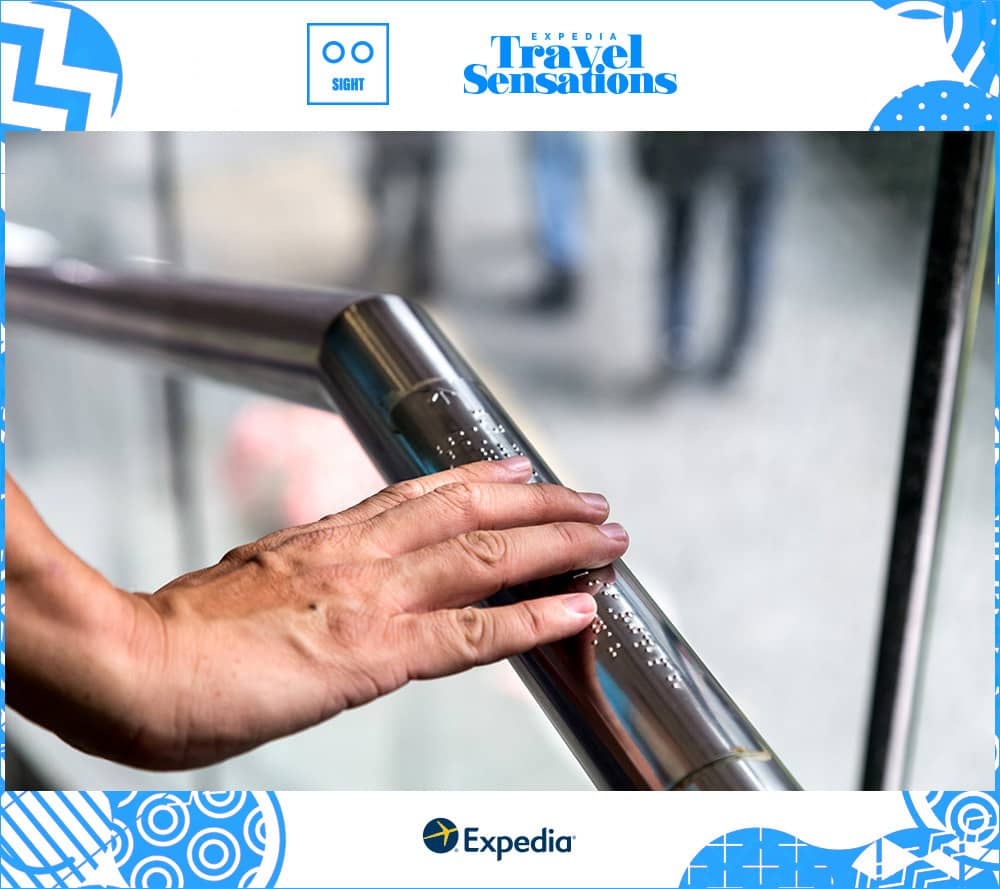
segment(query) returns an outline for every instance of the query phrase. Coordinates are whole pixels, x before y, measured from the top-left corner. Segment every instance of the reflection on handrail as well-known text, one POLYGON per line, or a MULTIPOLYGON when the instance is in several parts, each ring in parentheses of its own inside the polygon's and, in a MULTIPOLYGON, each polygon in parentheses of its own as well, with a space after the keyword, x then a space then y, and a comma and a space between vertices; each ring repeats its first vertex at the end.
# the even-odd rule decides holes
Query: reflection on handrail
POLYGON ((62 260, 46 267, 6 265, 6 304, 8 317, 155 357, 180 370, 229 382, 294 402, 330 409, 332 404, 319 378, 318 356, 323 335, 334 315, 365 294, 304 288, 234 284, 148 274, 115 274, 75 260, 62 260))

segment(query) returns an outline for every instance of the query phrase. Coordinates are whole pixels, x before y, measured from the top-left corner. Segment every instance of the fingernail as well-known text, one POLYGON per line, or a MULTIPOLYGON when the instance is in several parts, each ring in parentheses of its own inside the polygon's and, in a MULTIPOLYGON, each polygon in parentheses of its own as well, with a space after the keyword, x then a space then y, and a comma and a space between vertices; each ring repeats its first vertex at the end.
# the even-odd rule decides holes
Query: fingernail
POLYGON ((563 604, 567 611, 575 615, 579 615, 592 616, 596 611, 596 603, 593 597, 587 593, 578 593, 569 595, 562 597, 563 604))
POLYGON ((599 529, 604 535, 617 542, 628 542, 628 535, 623 526, 617 523, 610 523, 599 526, 599 529))
POLYGON ((607 499, 599 493, 584 492, 579 494, 580 498, 590 507, 596 510, 608 511, 609 507, 607 499))
POLYGON ((515 473, 522 474, 528 472, 533 468, 529 458, 522 456, 516 456, 499 461, 502 465, 510 471, 515 473))

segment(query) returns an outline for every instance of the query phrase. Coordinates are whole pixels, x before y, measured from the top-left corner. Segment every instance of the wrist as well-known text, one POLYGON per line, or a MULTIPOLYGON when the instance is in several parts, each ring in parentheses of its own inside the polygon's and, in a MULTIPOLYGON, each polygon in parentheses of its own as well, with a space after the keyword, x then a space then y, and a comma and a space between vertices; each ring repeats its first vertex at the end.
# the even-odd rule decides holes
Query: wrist
POLYGON ((89 753, 114 758, 129 745, 142 719, 139 668, 134 640, 137 622, 135 597, 113 586, 108 580, 71 556, 69 560, 56 557, 14 570, 8 580, 8 616, 7 653, 9 669, 8 703, 32 720, 55 731, 69 743, 89 753))

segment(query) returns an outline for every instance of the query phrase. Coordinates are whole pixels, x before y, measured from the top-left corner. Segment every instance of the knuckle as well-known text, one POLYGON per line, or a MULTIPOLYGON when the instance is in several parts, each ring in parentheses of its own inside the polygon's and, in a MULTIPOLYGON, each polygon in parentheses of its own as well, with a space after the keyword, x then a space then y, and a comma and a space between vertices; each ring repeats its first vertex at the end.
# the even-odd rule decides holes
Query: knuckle
POLYGON ((436 497, 449 509, 463 516, 470 516, 477 511, 481 497, 480 488, 467 482, 456 482, 442 486, 435 491, 436 497))
POLYGON ((480 460, 470 463, 460 464, 454 467, 450 471, 451 477, 475 481, 481 478, 483 469, 489 469, 494 468, 490 460, 480 460))
POLYGON ((542 637, 546 628, 542 610, 538 603, 534 601, 528 601, 523 604, 525 604, 523 620, 526 627, 532 638, 536 639, 542 637))
POLYGON ((291 563, 287 555, 282 551, 265 549, 253 553, 246 559, 247 563, 255 565, 266 573, 273 574, 289 574, 291 563))
POLYGON ((484 653, 489 647, 492 637, 492 626, 483 610, 470 607, 450 612, 447 631, 453 643, 457 645, 462 656, 471 662, 479 662, 484 653))
POLYGON ((382 511, 387 511, 419 496, 422 491, 417 480, 407 480, 385 488, 374 495, 367 501, 382 511))
POLYGON ((558 522, 551 526, 554 534, 556 535, 558 544, 566 549, 573 550, 581 548, 586 542, 583 530, 580 525, 566 522, 558 522))
POLYGON ((525 490, 530 491, 536 505, 542 509, 553 508, 563 503, 566 489, 558 485, 548 484, 536 484, 525 486, 525 490))
POLYGON ((262 544, 258 542, 238 546, 231 549, 224 554, 220 560, 220 563, 243 563, 252 557, 256 552, 260 550, 262 544))
POLYGON ((425 487, 423 482, 419 479, 408 479, 386 488, 384 492, 396 501, 396 505, 415 499, 420 496, 425 492, 425 487))
POLYGON ((460 545, 468 557, 477 563, 492 568, 504 562, 508 553, 508 543, 504 535, 500 532, 485 530, 477 530, 460 535, 457 539, 460 545))

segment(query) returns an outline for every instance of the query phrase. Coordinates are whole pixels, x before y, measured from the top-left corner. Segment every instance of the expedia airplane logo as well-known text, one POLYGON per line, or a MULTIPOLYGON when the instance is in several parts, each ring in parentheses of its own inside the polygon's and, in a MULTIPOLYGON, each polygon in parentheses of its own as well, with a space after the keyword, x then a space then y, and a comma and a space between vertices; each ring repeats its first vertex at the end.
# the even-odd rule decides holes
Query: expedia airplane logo
POLYGON ((522 34, 491 35, 490 44, 494 58, 488 62, 473 62, 464 68, 464 94, 526 94, 556 95, 565 94, 671 94, 677 91, 677 77, 675 73, 659 70, 659 64, 650 66, 644 58, 643 34, 608 31, 539 31, 522 34))
POLYGON ((533 835, 489 834, 476 825, 459 829, 451 820, 444 818, 434 818, 426 824, 423 831, 423 842, 430 851, 439 854, 455 850, 467 853, 484 853, 490 855, 498 862, 511 853, 545 854, 552 853, 568 853, 573 851, 574 836, 558 835, 552 827, 542 827, 533 835))
POLYGON ((424 827, 423 840, 426 847, 431 851, 437 853, 443 853, 451 851, 457 845, 459 832, 454 822, 444 818, 430 820, 424 827))

